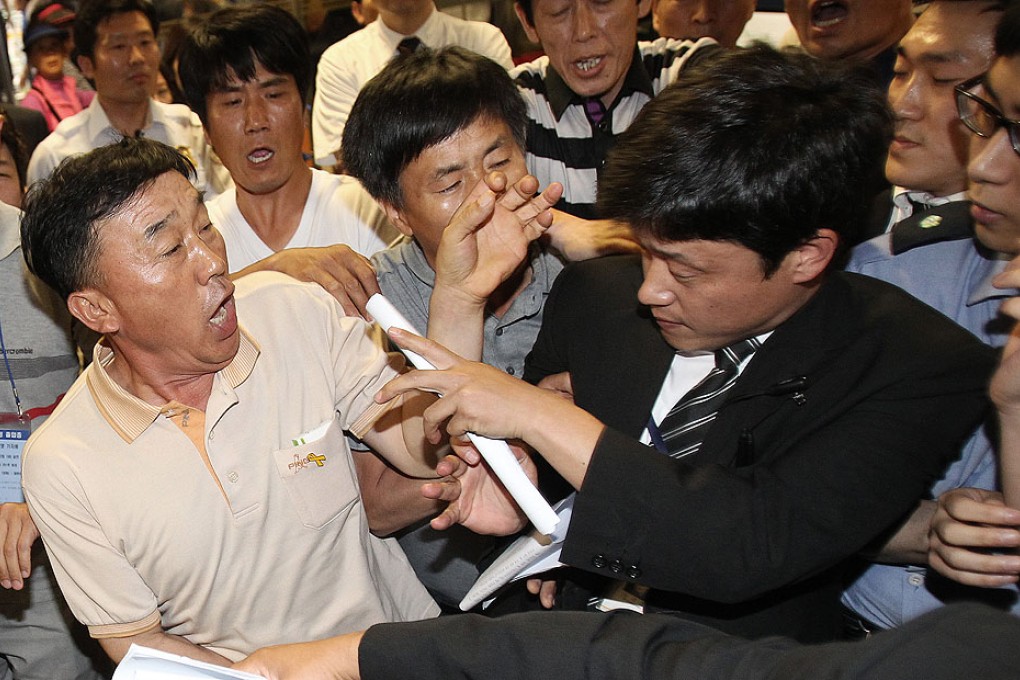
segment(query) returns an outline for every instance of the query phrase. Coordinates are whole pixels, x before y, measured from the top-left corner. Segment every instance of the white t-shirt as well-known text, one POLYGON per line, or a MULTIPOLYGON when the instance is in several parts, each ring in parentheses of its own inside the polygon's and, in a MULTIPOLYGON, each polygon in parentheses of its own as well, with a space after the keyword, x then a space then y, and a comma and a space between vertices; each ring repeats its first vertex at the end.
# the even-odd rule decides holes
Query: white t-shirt
MULTIPOLYGON (((328 48, 323 54, 318 66, 312 121, 312 133, 316 163, 320 165, 332 165, 336 163, 334 152, 340 148, 343 130, 354 102, 361 88, 385 66, 397 53, 397 45, 407 37, 390 29, 379 19, 328 48)), ((509 70, 513 65, 509 45, 500 30, 491 24, 463 20, 435 10, 414 35, 427 47, 437 49, 451 45, 458 45, 492 59, 509 70)))
MULTIPOLYGON (((312 184, 299 225, 286 248, 316 247, 345 244, 366 257, 386 248, 400 233, 392 226, 382 209, 354 178, 313 169, 312 184)), ((235 187, 206 203, 211 221, 222 233, 226 246, 230 271, 235 272, 271 255, 275 252, 261 240, 242 215, 237 205, 235 187)))

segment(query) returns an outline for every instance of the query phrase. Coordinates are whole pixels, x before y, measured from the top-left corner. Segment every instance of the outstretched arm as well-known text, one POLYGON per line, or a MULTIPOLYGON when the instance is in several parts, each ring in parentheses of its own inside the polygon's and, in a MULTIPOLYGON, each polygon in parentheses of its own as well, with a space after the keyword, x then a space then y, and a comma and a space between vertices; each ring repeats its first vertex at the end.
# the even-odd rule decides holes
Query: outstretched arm
MULTIPOLYGON (((437 442, 444 432, 460 437, 469 431, 493 438, 520 439, 538 451, 575 489, 580 487, 593 450, 604 428, 599 420, 551 391, 535 387, 484 364, 468 361, 434 342, 394 329, 389 335, 397 344, 422 355, 440 370, 432 371, 413 371, 395 379, 385 386, 376 397, 377 401, 386 401, 408 391, 423 390, 441 393, 443 397, 423 412, 427 437, 437 442)), ((457 452, 471 464, 479 462, 477 451, 463 450, 457 452)))
POLYGON ((364 631, 362 631, 311 642, 276 646, 260 649, 244 660, 234 665, 236 669, 260 675, 268 680, 361 680, 358 653, 364 631))
MULTIPOLYGON (((1020 509, 1020 351, 1020 328, 1015 327, 1008 340, 998 369, 993 377, 990 388, 990 394, 998 413, 1000 428, 1000 478, 1006 504, 1011 507, 1020 509)), ((995 279, 996 287, 1020 287, 1020 257, 1009 264, 1007 269, 995 279)), ((1014 297, 1003 303, 1001 312, 1020 320, 1020 298, 1014 297)))
POLYGON ((568 261, 580 261, 617 253, 640 253, 640 246, 636 241, 630 228, 625 224, 611 220, 587 220, 559 210, 554 210, 552 223, 544 237, 550 246, 556 250, 568 261))
POLYGON ((231 274, 232 280, 257 271, 277 271, 302 281, 319 284, 337 300, 347 315, 365 318, 365 304, 370 296, 380 291, 374 270, 369 260, 346 245, 338 244, 332 246, 284 249, 237 272, 231 274))
MULTIPOLYGON (((963 488, 951 490, 940 497, 931 524, 929 562, 931 567, 947 577, 968 585, 995 587, 1017 582, 1020 578, 1020 556, 1015 553, 1020 544, 1020 352, 1020 331, 1015 327, 1008 340, 999 365, 991 382, 990 395, 998 413, 1001 441, 999 449, 1002 493, 979 489, 963 488)), ((1020 288, 1020 259, 1013 261, 993 282, 1001 288, 1020 288)), ((1001 312, 1020 320, 1020 299, 1014 297, 1002 304, 1001 312)))
POLYGON ((272 647, 257 652, 234 667, 274 680, 351 680, 404 677, 503 680, 551 676, 563 680, 636 680, 644 678, 696 678, 710 680, 782 678, 793 680, 854 677, 860 680, 943 680, 960 677, 1013 678, 1020 654, 1015 642, 1020 626, 1015 617, 973 605, 953 605, 932 613, 863 643, 840 642, 808 647, 787 639, 744 640, 696 623, 665 615, 637 615, 629 613, 535 612, 495 618, 469 614, 408 623, 380 624, 363 633, 354 633, 307 644, 272 647))
POLYGON ((119 663, 127 653, 131 645, 135 644, 202 661, 222 666, 230 666, 230 660, 204 647, 195 644, 182 637, 166 633, 162 628, 157 627, 148 631, 127 637, 103 638, 99 640, 100 645, 115 663, 119 663))

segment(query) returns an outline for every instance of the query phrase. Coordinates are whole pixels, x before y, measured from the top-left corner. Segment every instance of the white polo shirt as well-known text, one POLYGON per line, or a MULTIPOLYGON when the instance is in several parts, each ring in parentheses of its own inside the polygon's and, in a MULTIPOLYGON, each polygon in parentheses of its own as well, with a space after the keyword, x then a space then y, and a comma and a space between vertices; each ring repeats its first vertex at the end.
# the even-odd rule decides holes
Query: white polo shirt
MULTIPOLYGON (((149 120, 141 132, 143 136, 175 147, 195 164, 197 176, 193 184, 209 198, 233 185, 229 174, 206 141, 200 120, 187 106, 180 104, 166 104, 150 99, 149 106, 149 120)), ((30 160, 27 171, 27 184, 49 177, 62 160, 70 156, 82 154, 121 140, 123 134, 112 126, 97 96, 86 109, 61 121, 53 132, 38 145, 30 160)))

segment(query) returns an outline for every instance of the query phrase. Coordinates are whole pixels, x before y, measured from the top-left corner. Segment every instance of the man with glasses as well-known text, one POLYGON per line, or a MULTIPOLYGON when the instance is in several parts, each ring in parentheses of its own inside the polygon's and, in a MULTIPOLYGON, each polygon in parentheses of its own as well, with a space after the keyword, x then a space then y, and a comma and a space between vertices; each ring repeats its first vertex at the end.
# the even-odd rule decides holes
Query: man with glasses
MULTIPOLYGON (((894 186, 892 209, 887 232, 855 248, 847 269, 893 283, 945 314, 990 346, 1002 347, 1011 326, 999 313, 1000 301, 1012 293, 992 288, 990 280, 1006 266, 997 246, 974 240, 970 204, 965 198, 968 133, 957 112, 957 85, 968 86, 978 81, 993 59, 993 38, 1005 3, 988 0, 938 0, 929 5, 899 44, 895 75, 889 89, 889 102, 896 118, 895 134, 886 159, 886 176, 894 186)), ((847 633, 854 637, 895 627, 954 598, 987 599, 988 592, 959 586, 927 573, 928 530, 936 502, 923 499, 911 518, 874 558, 874 563, 847 589, 842 599, 847 611, 847 633)), ((931 489, 931 498, 958 487, 996 488, 996 462, 993 447, 983 426, 965 443, 960 456, 931 489)))
POLYGON ((1016 211, 1018 187, 1012 174, 1016 160, 1008 151, 1020 154, 1020 121, 1006 116, 1000 108, 1003 99, 1016 84, 1011 78, 1003 78, 1003 88, 995 88, 992 81, 995 73, 1007 72, 1016 65, 1016 57, 999 59, 989 72, 958 87, 957 96, 959 115, 964 123, 979 139, 971 142, 971 161, 968 167, 969 191, 977 236, 985 243, 1007 253, 1014 254, 1020 251, 1020 211, 1016 211), (991 206, 985 205, 982 200, 992 200, 991 206))
MULTIPOLYGON (((990 247, 1014 255, 1020 253, 1020 4, 1014 3, 1006 10, 995 38, 997 57, 986 74, 957 88, 960 117, 971 131, 968 194, 971 200, 977 238, 990 247)), ((943 575, 967 584, 996 588, 1007 597, 1018 598, 1016 585, 1020 576, 1020 509, 1005 506, 1000 492, 962 487, 941 496, 932 523, 929 558, 931 566, 943 575)), ((1016 470, 1008 459, 1002 461, 1003 487, 1015 489, 1018 483, 1016 470)), ((1002 424, 1003 441, 1009 441, 1008 422, 1002 424)))

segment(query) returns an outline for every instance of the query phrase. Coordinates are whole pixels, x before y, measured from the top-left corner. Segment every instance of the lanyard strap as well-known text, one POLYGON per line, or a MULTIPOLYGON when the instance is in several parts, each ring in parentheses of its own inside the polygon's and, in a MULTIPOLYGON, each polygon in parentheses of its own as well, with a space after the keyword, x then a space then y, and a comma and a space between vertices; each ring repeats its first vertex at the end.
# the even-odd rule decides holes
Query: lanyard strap
POLYGON ((17 411, 20 416, 24 415, 24 412, 10 365, 8 355, 4 341, 2 330, 2 324, 0 324, 0 353, 2 353, 4 362, 14 398, 17 411))

